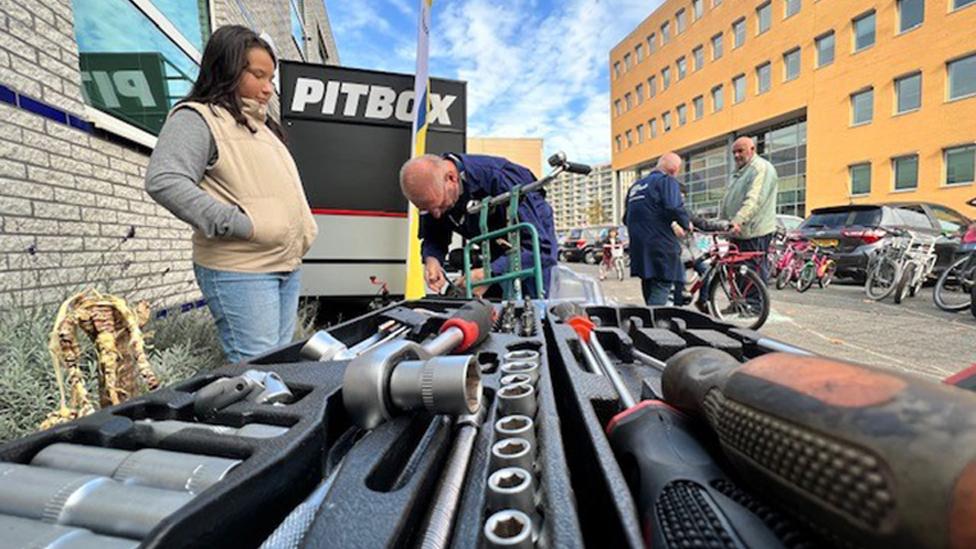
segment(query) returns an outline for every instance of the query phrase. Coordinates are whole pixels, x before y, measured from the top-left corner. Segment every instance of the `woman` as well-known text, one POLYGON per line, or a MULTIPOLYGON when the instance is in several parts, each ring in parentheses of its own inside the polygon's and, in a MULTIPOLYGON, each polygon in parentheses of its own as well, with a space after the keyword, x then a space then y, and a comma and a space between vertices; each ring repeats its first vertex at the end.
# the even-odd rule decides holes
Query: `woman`
POLYGON ((146 190, 162 206, 193 227, 193 260, 196 279, 213 315, 227 360, 236 363, 291 341, 295 328, 300 282, 300 261, 318 232, 308 206, 296 166, 285 144, 281 127, 267 115, 276 60, 270 45, 245 26, 226 26, 217 30, 206 45, 197 79, 189 95, 175 106, 161 131, 147 170, 146 190))

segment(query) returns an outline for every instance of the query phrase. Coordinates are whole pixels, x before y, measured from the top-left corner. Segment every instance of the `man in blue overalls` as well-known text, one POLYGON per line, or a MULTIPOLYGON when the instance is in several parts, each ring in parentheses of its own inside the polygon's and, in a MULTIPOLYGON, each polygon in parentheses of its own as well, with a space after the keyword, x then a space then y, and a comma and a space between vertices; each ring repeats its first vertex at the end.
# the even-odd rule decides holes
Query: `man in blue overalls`
MULTIPOLYGON (((478 214, 467 215, 466 209, 469 202, 500 195, 517 185, 531 183, 537 179, 530 170, 500 157, 448 153, 442 156, 426 155, 406 161, 400 172, 400 185, 405 197, 421 211, 419 236, 422 240, 422 256, 424 261, 426 282, 431 289, 440 292, 446 283, 443 266, 454 231, 467 239, 480 235, 478 214)), ((538 232, 545 290, 548 295, 552 267, 556 265, 558 250, 554 226, 553 210, 545 199, 545 190, 527 193, 519 203, 518 216, 520 221, 532 224, 538 232)), ((489 266, 491 277, 506 273, 510 264, 504 239, 496 239, 490 243, 492 260, 489 266)), ((491 231, 506 226, 507 205, 495 208, 489 215, 488 226, 491 231)), ((521 241, 521 264, 523 269, 532 267, 531 237, 523 231, 521 241)), ((526 297, 540 298, 533 279, 522 279, 523 292, 526 297)), ((486 279, 485 268, 471 270, 472 283, 486 279)), ((475 288, 479 295, 488 289, 484 286, 475 288)), ((459 287, 463 287, 465 280, 455 281, 459 287)))
POLYGON ((641 278, 643 295, 647 305, 655 306, 666 305, 669 293, 675 282, 683 280, 683 267, 680 251, 680 244, 672 228, 673 221, 683 228, 689 227, 689 216, 684 206, 679 183, 675 177, 681 170, 681 158, 670 152, 661 156, 655 168, 646 176, 633 184, 627 194, 624 217, 630 235, 631 275, 641 278))

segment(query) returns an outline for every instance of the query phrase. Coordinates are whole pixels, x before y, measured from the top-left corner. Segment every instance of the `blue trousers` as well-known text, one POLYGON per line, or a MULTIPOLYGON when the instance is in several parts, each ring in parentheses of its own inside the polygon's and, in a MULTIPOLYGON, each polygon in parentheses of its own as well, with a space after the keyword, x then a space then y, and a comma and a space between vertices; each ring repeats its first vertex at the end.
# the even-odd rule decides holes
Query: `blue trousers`
POLYGON ((215 270, 194 264, 194 272, 199 286, 215 320, 219 338, 227 361, 233 364, 254 357, 293 340, 296 325, 301 273, 299 268, 292 272, 246 273, 215 270))
POLYGON ((668 300, 668 296, 675 282, 671 281, 651 278, 652 279, 641 279, 642 285, 642 291, 645 302, 648 306, 659 306, 666 305, 668 300))

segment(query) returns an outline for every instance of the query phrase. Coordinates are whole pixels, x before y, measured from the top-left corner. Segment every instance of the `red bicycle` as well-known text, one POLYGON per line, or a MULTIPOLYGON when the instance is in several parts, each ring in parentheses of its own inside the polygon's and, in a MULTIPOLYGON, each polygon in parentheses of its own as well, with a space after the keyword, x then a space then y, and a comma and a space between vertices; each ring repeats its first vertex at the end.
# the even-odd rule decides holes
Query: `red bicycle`
POLYGON ((777 272, 775 285, 777 290, 781 290, 796 279, 805 264, 805 259, 803 255, 809 249, 809 241, 802 239, 792 239, 787 242, 786 247, 782 254, 777 261, 775 271, 777 272))
POLYGON ((721 239, 730 235, 724 232, 708 233, 714 243, 704 254, 710 266, 705 274, 692 285, 691 294, 697 294, 696 302, 707 304, 707 313, 719 320, 741 327, 752 329, 759 329, 767 320, 770 310, 770 301, 768 289, 758 273, 746 263, 764 259, 766 252, 758 251, 740 251, 736 245, 721 239))

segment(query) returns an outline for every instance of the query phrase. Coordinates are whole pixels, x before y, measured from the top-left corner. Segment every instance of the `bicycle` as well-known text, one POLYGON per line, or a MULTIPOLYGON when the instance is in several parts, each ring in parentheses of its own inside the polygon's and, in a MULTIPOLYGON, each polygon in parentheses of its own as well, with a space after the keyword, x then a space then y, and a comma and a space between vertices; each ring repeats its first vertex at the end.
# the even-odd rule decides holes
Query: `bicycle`
POLYGON ((730 236, 727 232, 707 233, 713 241, 711 246, 705 253, 705 257, 709 264, 708 270, 690 288, 696 302, 701 302, 704 294, 708 314, 719 320, 741 327, 755 330, 761 327, 767 319, 770 311, 770 301, 768 289, 758 273, 745 263, 762 259, 766 252, 758 251, 742 252, 733 243, 721 242, 718 238, 730 236))
POLYGON ((891 236, 877 253, 870 260, 867 271, 868 273, 865 284, 866 295, 871 299, 879 301, 889 296, 895 291, 897 284, 901 277, 907 254, 914 244, 917 236, 913 233, 902 229, 889 229, 885 231, 891 236))
POLYGON ((609 242, 605 243, 603 247, 602 259, 599 268, 599 278, 601 281, 606 279, 608 273, 612 271, 615 273, 618 281, 623 281, 625 277, 625 273, 626 261, 623 243, 619 239, 611 238, 609 242))
POLYGON ((809 247, 809 241, 801 239, 796 239, 788 242, 776 265, 776 281, 775 286, 777 290, 781 290, 794 280, 804 265, 803 253, 807 251, 809 247))
POLYGON ((896 304, 900 304, 905 297, 914 297, 921 288, 924 282, 934 269, 937 259, 935 251, 936 238, 930 238, 928 242, 916 240, 905 254, 902 272, 893 295, 893 299, 896 304))
POLYGON ((821 246, 814 246, 812 253, 801 269, 797 279, 796 288, 798 292, 802 293, 808 290, 816 279, 821 289, 827 288, 832 281, 837 269, 836 263, 829 251, 823 252, 821 246))
POLYGON ((934 302, 940 309, 950 312, 958 312, 970 307, 973 302, 972 295, 976 286, 976 222, 967 228, 961 239, 960 247, 957 253, 961 254, 939 277, 935 285, 933 296, 934 302))

